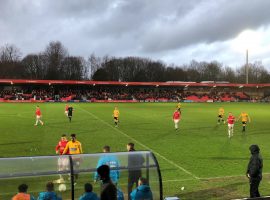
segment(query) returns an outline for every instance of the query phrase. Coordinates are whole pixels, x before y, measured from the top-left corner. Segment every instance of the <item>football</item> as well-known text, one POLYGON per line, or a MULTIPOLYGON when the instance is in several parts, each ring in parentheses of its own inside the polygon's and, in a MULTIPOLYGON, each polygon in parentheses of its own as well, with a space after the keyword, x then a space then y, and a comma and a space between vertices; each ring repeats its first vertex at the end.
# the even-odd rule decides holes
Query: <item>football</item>
POLYGON ((63 192, 66 191, 66 185, 64 184, 60 184, 58 188, 59 192, 63 192))

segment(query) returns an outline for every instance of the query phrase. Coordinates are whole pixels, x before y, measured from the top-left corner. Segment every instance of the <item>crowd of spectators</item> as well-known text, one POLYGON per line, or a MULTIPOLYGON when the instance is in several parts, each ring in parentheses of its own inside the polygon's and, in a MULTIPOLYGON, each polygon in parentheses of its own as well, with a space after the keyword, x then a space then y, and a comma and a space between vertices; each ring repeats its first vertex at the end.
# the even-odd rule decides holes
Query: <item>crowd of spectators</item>
POLYGON ((93 100, 91 101, 100 100, 135 100, 144 101, 151 100, 149 101, 160 100, 177 101, 186 100, 190 96, 195 96, 199 99, 204 98, 212 99, 214 101, 227 101, 250 100, 250 97, 246 94, 242 92, 227 92, 200 90, 186 90, 183 88, 173 88, 151 87, 111 87, 107 86, 77 87, 70 87, 64 86, 66 87, 52 88, 54 87, 40 88, 29 88, 25 87, 17 88, 14 87, 6 89, 7 88, 0 88, 0 99, 3 100, 59 100, 57 101, 66 100, 93 100))

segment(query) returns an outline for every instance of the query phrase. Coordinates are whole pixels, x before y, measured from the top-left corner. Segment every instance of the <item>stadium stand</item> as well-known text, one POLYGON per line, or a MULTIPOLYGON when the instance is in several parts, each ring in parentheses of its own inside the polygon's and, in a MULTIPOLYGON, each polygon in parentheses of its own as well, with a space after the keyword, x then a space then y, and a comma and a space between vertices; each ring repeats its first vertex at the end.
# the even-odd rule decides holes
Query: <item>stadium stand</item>
POLYGON ((240 84, 224 83, 220 84, 210 83, 170 82, 126 82, 104 81, 70 81, 48 80, 20 80, 0 79, 0 102, 24 101, 29 102, 42 101, 40 102, 59 101, 65 102, 70 101, 99 102, 108 102, 112 101, 125 102, 174 102, 178 101, 199 102, 232 101, 269 101, 269 92, 270 84, 240 84))

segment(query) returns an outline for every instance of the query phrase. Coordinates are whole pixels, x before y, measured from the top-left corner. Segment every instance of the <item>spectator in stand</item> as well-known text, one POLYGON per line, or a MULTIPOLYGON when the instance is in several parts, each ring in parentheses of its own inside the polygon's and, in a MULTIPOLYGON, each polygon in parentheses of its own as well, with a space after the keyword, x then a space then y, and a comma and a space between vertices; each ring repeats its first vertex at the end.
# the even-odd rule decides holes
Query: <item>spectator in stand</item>
POLYGON ((46 185, 46 191, 44 192, 40 192, 38 198, 38 200, 62 200, 62 198, 57 196, 57 195, 54 191, 54 184, 52 182, 48 182, 46 185))
POLYGON ((152 192, 148 184, 148 183, 147 179, 143 178, 140 178, 138 184, 139 186, 135 189, 134 189, 130 195, 131 199, 132 200, 142 200, 146 199, 149 200, 153 200, 153 197, 152 192))
POLYGON ((260 197, 260 194, 258 189, 259 187, 260 182, 262 179, 263 160, 260 154, 260 147, 259 149, 258 145, 251 145, 249 148, 251 155, 250 160, 248 164, 246 175, 249 179, 250 189, 250 198, 260 197))
POLYGON ((99 174, 100 179, 102 182, 102 187, 100 196, 100 200, 117 200, 117 189, 115 185, 112 182, 110 178, 110 169, 108 165, 101 165, 97 170, 98 176, 99 174))
POLYGON ((86 183, 84 186, 85 192, 82 196, 80 196, 79 200, 99 200, 98 195, 97 197, 96 193, 92 192, 93 188, 91 184, 90 183, 86 183))
POLYGON ((12 200, 35 200, 35 198, 29 194, 27 194, 28 185, 24 184, 22 184, 18 186, 18 193, 14 196, 13 196, 12 200))

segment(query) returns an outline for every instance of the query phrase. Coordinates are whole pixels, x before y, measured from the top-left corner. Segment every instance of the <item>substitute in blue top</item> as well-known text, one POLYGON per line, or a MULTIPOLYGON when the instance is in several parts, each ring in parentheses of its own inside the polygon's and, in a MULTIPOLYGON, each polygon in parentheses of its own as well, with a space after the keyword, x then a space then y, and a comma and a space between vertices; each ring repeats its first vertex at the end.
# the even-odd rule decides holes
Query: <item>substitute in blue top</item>
POLYGON ((38 198, 38 200, 62 200, 62 198, 57 196, 57 195, 54 191, 54 184, 52 182, 48 182, 46 185, 46 190, 48 191, 44 192, 40 192, 38 198))
POLYGON ((148 184, 148 183, 147 179, 144 178, 140 178, 138 182, 138 184, 139 186, 131 192, 130 196, 131 200, 153 200, 153 197, 152 192, 148 184))
MULTIPOLYGON (((115 170, 114 168, 119 168, 120 164, 120 163, 117 157, 109 154, 110 152, 110 146, 107 146, 107 145, 103 147, 103 152, 107 154, 106 155, 101 156, 98 162, 97 167, 98 168, 103 165, 105 165, 109 166, 111 170, 110 171, 110 175, 111 181, 115 184, 117 184, 119 179, 119 170, 115 170)), ((94 178, 96 182, 99 178, 97 173, 95 173, 94 178)))
POLYGON ((117 188, 117 200, 124 200, 124 195, 120 188, 117 188))
POLYGON ((99 199, 96 193, 92 192, 93 188, 91 184, 90 183, 86 183, 84 186, 85 192, 79 199, 80 200, 99 200, 99 199))

